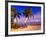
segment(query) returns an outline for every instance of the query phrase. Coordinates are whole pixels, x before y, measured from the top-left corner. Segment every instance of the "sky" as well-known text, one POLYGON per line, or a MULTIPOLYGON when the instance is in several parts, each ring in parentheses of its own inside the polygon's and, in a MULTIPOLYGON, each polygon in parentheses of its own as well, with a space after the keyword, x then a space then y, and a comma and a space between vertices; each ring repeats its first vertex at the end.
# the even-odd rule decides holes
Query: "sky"
MULTIPOLYGON (((20 6, 12 5, 11 8, 16 8, 16 12, 18 12, 22 14, 24 13, 22 12, 24 12, 26 8, 32 8, 32 12, 34 15, 33 14, 34 18, 30 17, 32 18, 28 21, 27 22, 38 22, 42 20, 40 20, 41 18, 41 14, 40 16, 41 11, 41 7, 31 6, 20 6), (30 21, 30 20, 31 20, 32 21, 30 21)), ((20 22, 17 22, 20 26, 21 24, 24 25, 24 21, 22 20, 26 20, 25 19, 24 15, 20 15, 20 19, 18 21, 20 22)))
POLYGON ((27 7, 30 8, 32 8, 32 13, 34 14, 41 13, 41 7, 33 6, 20 6, 12 5, 11 8, 16 8, 16 12, 18 12, 22 14, 23 14, 23 13, 27 7))

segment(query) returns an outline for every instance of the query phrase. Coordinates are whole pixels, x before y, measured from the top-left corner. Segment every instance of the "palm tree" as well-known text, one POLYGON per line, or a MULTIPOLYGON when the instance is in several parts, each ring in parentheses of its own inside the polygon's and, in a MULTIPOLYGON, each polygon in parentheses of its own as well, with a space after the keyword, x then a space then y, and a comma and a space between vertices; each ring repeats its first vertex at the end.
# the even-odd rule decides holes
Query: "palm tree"
POLYGON ((11 16, 16 16, 17 14, 16 9, 15 8, 11 8, 11 16))
POLYGON ((29 17, 33 16, 32 9, 30 8, 28 8, 26 9, 24 15, 25 13, 25 16, 29 18, 29 17))
MULTIPOLYGON (((11 8, 11 28, 15 28, 15 29, 20 27, 20 26, 16 24, 18 23, 14 23, 14 18, 20 14, 18 13, 17 13, 15 8, 11 8)), ((16 19, 17 21, 17 18, 16 19)))

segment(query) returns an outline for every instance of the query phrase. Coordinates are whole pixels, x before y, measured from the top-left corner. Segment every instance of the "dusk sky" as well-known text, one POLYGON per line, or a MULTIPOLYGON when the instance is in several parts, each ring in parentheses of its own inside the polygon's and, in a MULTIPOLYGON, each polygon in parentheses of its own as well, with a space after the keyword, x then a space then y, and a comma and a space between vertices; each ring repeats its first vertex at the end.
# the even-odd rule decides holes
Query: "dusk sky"
POLYGON ((41 7, 34 6, 20 6, 12 5, 11 8, 16 8, 16 12, 18 12, 22 14, 25 10, 27 7, 30 8, 32 8, 32 13, 34 14, 41 13, 41 7))

